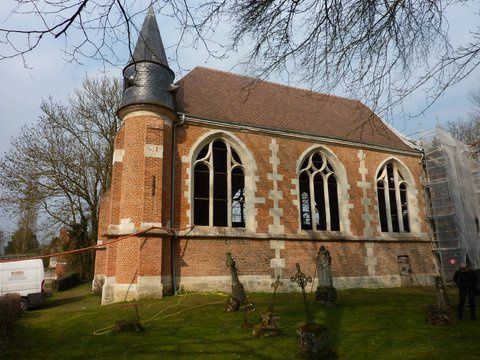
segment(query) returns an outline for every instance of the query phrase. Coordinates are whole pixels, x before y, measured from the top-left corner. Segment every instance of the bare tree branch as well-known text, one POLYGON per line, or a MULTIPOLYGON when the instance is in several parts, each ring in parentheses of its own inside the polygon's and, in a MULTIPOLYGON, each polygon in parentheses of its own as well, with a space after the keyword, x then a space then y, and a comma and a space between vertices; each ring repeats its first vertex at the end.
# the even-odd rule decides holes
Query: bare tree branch
POLYGON ((99 79, 86 78, 81 89, 76 91, 66 104, 56 103, 50 98, 41 103, 42 114, 35 125, 24 127, 19 135, 11 141, 9 150, 0 161, 0 179, 1 193, 0 202, 12 213, 23 211, 34 204, 42 219, 47 220, 49 225, 70 225, 79 221, 88 221, 91 241, 95 243, 98 226, 98 209, 101 196, 110 185, 115 134, 120 126, 120 121, 115 114, 121 99, 121 81, 105 78, 99 79))
MULTIPOLYGON (((471 29, 470 38, 455 47, 449 37, 449 25, 446 18, 447 10, 464 6, 476 7, 474 0, 392 0, 378 1, 332 0, 154 0, 151 5, 158 13, 175 19, 180 26, 174 51, 177 61, 180 46, 199 47, 206 49, 208 56, 222 58, 241 49, 248 53, 240 63, 252 74, 263 78, 275 74, 283 74, 293 81, 307 84, 312 90, 331 91, 341 89, 351 96, 365 101, 378 112, 385 114, 395 106, 400 104, 414 92, 424 92, 431 106, 448 88, 472 74, 479 64, 480 30, 478 26, 471 29), (221 44, 216 40, 218 27, 227 23, 231 24, 231 37, 228 43, 221 44)), ((0 28, 0 60, 20 56, 26 65, 26 55, 37 48, 48 36, 55 38, 62 34, 70 42, 65 51, 68 61, 79 61, 83 56, 117 64, 125 59, 118 58, 118 50, 128 48, 131 56, 138 31, 138 26, 146 10, 145 4, 123 0, 13 0, 12 12, 8 20, 14 25, 0 28), (28 19, 39 18, 38 24, 28 28, 18 27, 20 17, 28 19)), ((179 70, 184 68, 177 62, 179 70)))

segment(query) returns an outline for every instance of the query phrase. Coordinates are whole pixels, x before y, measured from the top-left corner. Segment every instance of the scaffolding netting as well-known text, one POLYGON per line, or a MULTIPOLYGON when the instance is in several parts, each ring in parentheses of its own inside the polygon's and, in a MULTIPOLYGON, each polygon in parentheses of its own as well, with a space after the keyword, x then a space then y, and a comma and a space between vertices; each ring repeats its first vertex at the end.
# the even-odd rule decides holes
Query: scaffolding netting
POLYGON ((480 183, 480 164, 474 151, 466 145, 452 137, 450 133, 441 128, 437 128, 423 133, 421 142, 424 152, 424 160, 426 176, 426 188, 429 206, 428 213, 430 224, 433 245, 439 257, 440 272, 446 281, 452 281, 453 276, 460 263, 469 261, 475 268, 480 268, 480 247, 479 224, 480 211, 479 207, 480 183))

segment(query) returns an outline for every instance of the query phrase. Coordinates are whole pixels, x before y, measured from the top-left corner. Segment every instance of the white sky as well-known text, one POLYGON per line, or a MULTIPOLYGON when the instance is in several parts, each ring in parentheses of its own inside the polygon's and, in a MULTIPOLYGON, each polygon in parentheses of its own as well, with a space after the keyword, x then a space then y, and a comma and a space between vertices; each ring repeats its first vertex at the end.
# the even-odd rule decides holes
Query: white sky
MULTIPOLYGON (((0 62, 1 83, 0 90, 0 155, 7 150, 10 138, 18 134, 22 126, 32 124, 40 114, 39 107, 42 99, 51 96, 56 100, 63 100, 79 86, 86 74, 91 75, 105 71, 109 75, 121 77, 121 67, 108 66, 106 69, 101 62, 82 58, 83 65, 65 62, 61 51, 65 44, 64 40, 46 39, 38 48, 26 57, 31 69, 26 69, 20 59, 11 59, 0 62)), ((466 117, 471 108, 468 98, 468 92, 478 84, 480 77, 479 69, 461 83, 447 90, 446 94, 421 116, 408 121, 398 118, 392 119, 391 124, 405 134, 415 133, 420 129, 432 128, 436 123, 443 124, 450 120, 466 117)), ((242 72, 235 66, 242 53, 233 54, 226 60, 218 60, 211 57, 201 48, 185 47, 180 49, 179 56, 183 68, 190 69, 198 65, 229 71, 242 72)), ((476 4, 470 7, 461 7, 448 13, 451 34, 453 41, 462 42, 469 34, 469 30, 475 29, 479 24, 479 5, 476 4)), ((156 16, 168 56, 173 57, 174 45, 179 37, 172 18, 156 16)), ((407 113, 416 113, 424 107, 426 102, 425 94, 416 93, 402 106, 407 113)), ((0 27, 11 21, 7 16, 11 8, 11 0, 2 0, 0 7, 0 27)), ((15 222, 0 214, 0 229, 11 229, 15 222)), ((228 24, 217 31, 226 34, 228 30, 228 24)), ((126 47, 122 56, 127 59, 126 47)), ((271 80, 281 82, 281 79, 271 78, 271 80)), ((139 27, 143 18, 138 17, 139 27)), ((18 19, 28 19, 26 16, 18 19)), ((22 26, 28 27, 28 22, 22 26)))

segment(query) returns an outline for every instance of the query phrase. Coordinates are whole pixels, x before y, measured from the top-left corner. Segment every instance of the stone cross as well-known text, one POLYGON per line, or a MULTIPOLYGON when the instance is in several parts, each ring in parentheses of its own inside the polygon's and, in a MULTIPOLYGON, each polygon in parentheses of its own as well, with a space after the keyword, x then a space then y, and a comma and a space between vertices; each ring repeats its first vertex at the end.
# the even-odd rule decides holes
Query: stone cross
POLYGON ((274 290, 273 295, 273 302, 275 301, 277 289, 282 285, 282 282, 280 280, 280 276, 278 276, 275 282, 272 283, 271 286, 274 290))
POLYGON ((233 298, 235 304, 229 304, 227 301, 228 312, 233 311, 237 311, 240 305, 246 305, 247 298, 243 284, 240 282, 237 271, 236 266, 235 260, 229 251, 226 255, 226 266, 230 269, 232 281, 232 293, 231 297, 233 298))
POLYGON ((450 304, 444 284, 441 276, 436 276, 435 279, 435 285, 437 292, 437 304, 439 308, 444 309, 450 309, 450 304))
POLYGON ((308 283, 312 283, 312 278, 309 276, 307 276, 301 271, 299 262, 298 264, 297 262, 296 265, 297 271, 295 275, 290 278, 291 282, 295 282, 302 290, 303 299, 304 301, 306 320, 306 324, 314 324, 313 316, 310 307, 306 294, 305 289, 308 283))

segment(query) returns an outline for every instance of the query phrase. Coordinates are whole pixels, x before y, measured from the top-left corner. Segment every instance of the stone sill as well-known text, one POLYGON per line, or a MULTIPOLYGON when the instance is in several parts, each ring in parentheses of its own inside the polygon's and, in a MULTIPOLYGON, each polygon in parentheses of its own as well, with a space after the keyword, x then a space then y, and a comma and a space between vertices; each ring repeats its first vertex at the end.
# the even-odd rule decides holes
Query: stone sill
MULTIPOLYGON (((381 233, 381 235, 368 237, 349 234, 338 231, 320 231, 302 230, 300 233, 282 234, 256 233, 244 228, 215 227, 205 226, 195 226, 192 230, 182 231, 178 233, 178 238, 200 238, 223 239, 236 239, 297 240, 302 241, 306 240, 333 241, 392 242, 431 242, 427 233, 381 233)), ((154 229, 138 236, 153 236, 169 237, 173 235, 162 229, 154 229)), ((109 232, 103 236, 114 237, 125 236, 143 229, 135 229, 130 233, 125 233, 109 232)))
MULTIPOLYGON (((148 227, 144 227, 142 228, 135 228, 130 231, 124 231, 110 230, 101 236, 109 238, 114 237, 121 237, 126 236, 148 229, 148 227)), ((142 237, 154 235, 166 237, 173 236, 170 232, 164 229, 152 229, 145 233, 137 235, 138 237, 142 237)))
POLYGON ((191 231, 182 231, 177 235, 181 238, 212 238, 257 239, 304 240, 342 241, 354 241, 393 242, 398 241, 421 242, 430 242, 430 239, 426 233, 383 233, 379 236, 358 236, 337 231, 302 231, 296 234, 281 234, 255 233, 243 228, 214 227, 204 226, 195 226, 191 231))

